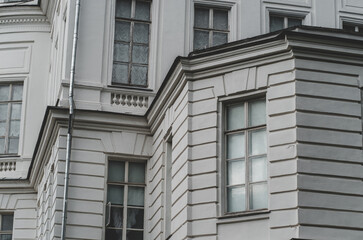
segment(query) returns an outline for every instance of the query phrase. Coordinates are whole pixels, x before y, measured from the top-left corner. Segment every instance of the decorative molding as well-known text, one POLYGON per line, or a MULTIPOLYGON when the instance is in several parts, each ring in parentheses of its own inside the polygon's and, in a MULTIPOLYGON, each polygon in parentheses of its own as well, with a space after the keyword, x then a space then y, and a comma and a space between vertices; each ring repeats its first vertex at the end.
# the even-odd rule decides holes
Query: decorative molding
POLYGON ((148 108, 149 104, 149 97, 147 96, 143 96, 135 94, 112 93, 111 93, 111 105, 114 106, 120 105, 123 106, 127 107, 144 108, 148 108))
POLYGON ((5 172, 16 171, 16 161, 14 160, 6 160, 8 161, 4 161, 0 162, 0 172, 5 172))
POLYGON ((46 17, 38 16, 35 17, 31 16, 27 16, 25 17, 15 17, 17 18, 11 17, 1 18, 0 20, 0 24, 31 24, 35 23, 40 24, 49 24, 49 22, 47 18, 46 17))

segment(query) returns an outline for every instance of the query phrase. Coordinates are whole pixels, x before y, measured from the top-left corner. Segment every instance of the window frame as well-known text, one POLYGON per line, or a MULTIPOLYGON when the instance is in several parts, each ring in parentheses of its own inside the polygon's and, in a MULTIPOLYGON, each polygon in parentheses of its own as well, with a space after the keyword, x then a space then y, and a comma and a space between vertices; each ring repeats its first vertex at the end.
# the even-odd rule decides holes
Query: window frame
POLYGON ((230 40, 229 41, 230 31, 230 9, 229 9, 218 7, 213 6, 213 7, 205 5, 201 5, 197 4, 198 5, 194 5, 194 15, 195 16, 196 9, 207 9, 209 12, 208 18, 209 22, 209 24, 208 28, 199 27, 195 26, 195 17, 194 17, 193 26, 193 51, 198 50, 202 50, 200 49, 195 49, 194 39, 195 35, 195 31, 199 31, 208 32, 209 37, 208 40, 208 44, 207 48, 215 46, 213 44, 213 35, 215 32, 219 33, 223 33, 227 34, 227 44, 230 40), (216 11, 223 11, 227 12, 227 30, 220 29, 216 29, 214 26, 214 12, 216 11))
POLYGON ((5 149, 4 153, 0 153, 0 158, 7 157, 16 157, 20 155, 21 154, 19 149, 21 149, 22 143, 22 136, 24 113, 25 104, 24 103, 24 98, 25 86, 24 81, 20 81, 16 80, 12 81, 7 81, 5 78, 5 81, 0 80, 0 86, 9 86, 9 93, 8 100, 0 100, 0 104, 4 104, 4 103, 8 105, 6 121, 6 126, 5 133, 4 137, 5 141, 4 147, 5 149), (11 112, 11 108, 10 106, 14 103, 20 103, 21 105, 20 115, 20 119, 15 119, 19 121, 19 128, 18 145, 16 153, 9 153, 9 144, 8 142, 11 137, 10 136, 10 132, 11 112), (12 95, 12 91, 13 85, 21 85, 22 87, 21 100, 11 100, 12 95))
MULTIPOLYGON (((267 109, 267 100, 265 91, 255 91, 257 92, 244 94, 239 96, 225 97, 220 99, 219 107, 220 111, 219 116, 220 121, 219 128, 219 135, 221 140, 220 149, 221 154, 220 157, 220 165, 221 173, 220 180, 222 188, 221 193, 219 197, 221 206, 220 211, 220 219, 237 216, 244 216, 269 212, 269 171, 268 148, 268 140, 267 109), (228 211, 228 203, 227 180, 228 176, 227 155, 227 140, 226 136, 227 116, 227 107, 233 105, 244 103, 244 104, 255 101, 263 99, 266 101, 266 122, 265 124, 252 127, 245 126, 244 130, 239 129, 228 132, 241 132, 246 130, 247 136, 248 132, 258 129, 265 129, 266 133, 266 153, 264 154, 266 157, 266 180, 260 182, 265 182, 267 187, 267 204, 266 208, 250 209, 250 189, 247 187, 253 182, 249 180, 249 168, 247 164, 248 160, 248 156, 246 154, 248 151, 246 145, 245 148, 245 184, 245 193, 249 193, 245 195, 246 209, 242 211, 228 211)), ((245 138, 245 145, 248 144, 248 138, 245 138)), ((245 121, 248 121, 248 115, 245 115, 245 121)), ((249 110, 245 108, 245 113, 249 110)))
POLYGON ((151 37, 152 27, 152 0, 131 0, 131 12, 129 18, 123 17, 117 17, 116 14, 117 6, 116 8, 117 0, 114 0, 112 10, 112 25, 110 30, 112 33, 110 37, 110 65, 109 63, 110 75, 109 82, 111 87, 120 87, 142 89, 147 89, 151 86, 149 77, 150 73, 150 66, 151 52, 150 48, 152 39, 151 37), (113 67, 115 62, 119 62, 121 61, 115 61, 114 58, 115 45, 117 40, 115 40, 116 26, 116 21, 123 22, 130 22, 130 42, 117 41, 121 43, 128 44, 129 48, 128 57, 128 62, 121 62, 124 64, 128 64, 128 72, 127 79, 128 83, 121 83, 113 82, 113 67), (136 23, 148 24, 149 28, 148 37, 148 44, 136 43, 136 45, 148 46, 147 59, 147 64, 135 63, 132 62, 132 48, 135 44, 133 41, 133 35, 135 22, 136 23), (131 65, 135 64, 141 66, 147 67, 146 76, 146 81, 145 85, 133 84, 131 82, 131 65), (136 2, 148 2, 150 5, 149 11, 150 19, 148 20, 135 19, 136 2))
MULTIPOLYGON (((113 206, 107 201, 109 185, 113 185, 124 186, 123 200, 122 209, 123 207, 122 232, 122 239, 126 239, 127 230, 130 230, 127 226, 127 214, 128 204, 127 206, 128 188, 129 186, 134 187, 143 187, 144 191, 144 207, 139 207, 131 206, 131 208, 144 209, 143 226, 143 230, 137 229, 131 229, 134 230, 139 231, 143 233, 143 239, 145 239, 146 227, 146 203, 147 183, 146 185, 147 179, 147 159, 138 158, 130 157, 126 158, 114 157, 111 156, 106 158, 105 180, 104 203, 104 226, 103 224, 104 231, 103 235, 106 240, 106 230, 107 232, 110 216, 110 208, 113 206), (110 161, 119 162, 124 162, 124 172, 125 170, 124 182, 120 183, 114 182, 109 183, 108 176, 109 178, 108 170, 110 166, 110 161), (128 171, 130 163, 140 163, 144 164, 144 177, 145 183, 132 183, 128 182, 128 171)), ((115 206, 120 206, 119 204, 115 206)))
MULTIPOLYGON (((302 20, 301 21, 301 25, 303 25, 304 18, 300 17, 287 15, 283 15, 271 13, 269 16, 269 30, 271 33, 271 29, 270 25, 271 21, 271 17, 279 17, 284 19, 284 21, 283 25, 284 25, 282 29, 290 27, 288 25, 290 19, 302 20)), ((274 30, 277 31, 279 30, 274 30)))
POLYGON ((0 212, 0 238, 3 235, 9 235, 13 236, 14 224, 14 213, 12 212, 0 212), (13 217, 12 228, 11 230, 2 230, 2 226, 3 218, 4 215, 12 216, 13 217))

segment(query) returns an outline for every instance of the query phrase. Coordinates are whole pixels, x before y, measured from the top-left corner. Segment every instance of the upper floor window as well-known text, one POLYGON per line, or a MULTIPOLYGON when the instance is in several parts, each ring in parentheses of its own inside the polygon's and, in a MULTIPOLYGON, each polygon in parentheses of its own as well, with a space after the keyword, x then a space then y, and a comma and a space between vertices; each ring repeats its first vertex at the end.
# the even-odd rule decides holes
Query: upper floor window
POLYGON ((220 45, 228 42, 229 27, 228 16, 228 10, 223 9, 211 8, 196 6, 194 13, 194 41, 193 46, 194 50, 220 45))
POLYGON ((20 131, 21 112, 22 106, 22 96, 23 88, 22 84, 16 83, 9 83, 7 84, 0 84, 0 154, 6 155, 17 154, 18 150, 20 131))
POLYGON ((115 240, 122 239, 143 240, 144 218, 144 200, 145 178, 145 164, 141 162, 118 161, 110 160, 108 168, 107 189, 106 230, 106 240, 115 240))
POLYGON ((0 222, 1 220, 0 227, 1 225, 0 234, 0 239, 3 240, 10 240, 12 239, 13 225, 13 214, 1 214, 0 217, 0 222))
POLYGON ((343 29, 351 32, 358 32, 363 33, 363 25, 355 24, 356 23, 343 22, 343 29))
POLYGON ((267 187, 267 156, 266 133, 266 109, 265 98, 256 100, 231 104, 226 106, 224 135, 225 139, 226 186, 226 213, 239 212, 267 208, 267 198, 268 194, 267 187))
POLYGON ((147 87, 148 82, 147 81, 148 70, 149 48, 150 16, 150 1, 134 0, 116 0, 115 23, 114 46, 112 78, 112 84, 126 85, 130 85, 143 87, 147 87))
POLYGON ((270 32, 271 32, 279 30, 290 27, 302 25, 303 18, 286 16, 272 15, 271 14, 269 20, 270 32))

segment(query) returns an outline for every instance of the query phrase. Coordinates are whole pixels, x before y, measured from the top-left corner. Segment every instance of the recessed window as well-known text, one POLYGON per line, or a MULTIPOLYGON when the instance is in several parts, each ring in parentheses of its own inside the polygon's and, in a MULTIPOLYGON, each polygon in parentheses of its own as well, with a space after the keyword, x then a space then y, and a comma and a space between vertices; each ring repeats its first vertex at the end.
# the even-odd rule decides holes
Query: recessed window
POLYGON ((0 217, 0 222, 1 220, 0 227, 1 225, 0 234, 0 239, 3 240, 10 240, 12 239, 13 225, 13 214, 1 214, 0 217))
POLYGON ((228 10, 222 9, 216 9, 212 8, 200 7, 196 6, 194 13, 194 37, 193 46, 194 50, 206 48, 223 44, 228 42, 229 27, 228 18, 228 10))
POLYGON ((20 131, 21 112, 22 106, 22 99, 23 85, 18 83, 10 83, 6 84, 0 84, 0 154, 5 155, 17 154, 18 150, 20 131))
POLYGON ((112 78, 112 84, 125 85, 131 85, 143 87, 147 86, 148 65, 149 57, 149 36, 151 20, 150 19, 150 1, 128 0, 116 0, 115 23, 114 46, 112 78))
POLYGON ((106 218, 106 240, 124 239, 143 240, 144 218, 144 201, 145 179, 145 164, 141 162, 118 161, 110 160, 108 168, 107 193, 106 218))
POLYGON ((354 24, 354 23, 343 22, 343 29, 347 31, 354 32, 358 32, 363 33, 363 25, 354 24))
POLYGON ((270 15, 269 21, 270 31, 271 32, 294 26, 298 26, 302 25, 302 18, 294 17, 283 16, 275 15, 270 15))
POLYGON ((225 117, 225 124, 224 135, 225 139, 226 187, 226 213, 240 212, 267 208, 268 197, 267 184, 267 156, 266 133, 266 108, 265 99, 261 99, 251 101, 231 104, 226 106, 225 117))

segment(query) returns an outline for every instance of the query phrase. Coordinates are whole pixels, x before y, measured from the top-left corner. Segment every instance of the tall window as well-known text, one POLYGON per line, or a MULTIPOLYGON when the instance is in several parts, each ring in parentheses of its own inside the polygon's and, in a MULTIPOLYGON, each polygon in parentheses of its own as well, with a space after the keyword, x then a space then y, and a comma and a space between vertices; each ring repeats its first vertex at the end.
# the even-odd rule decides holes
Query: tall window
POLYGON ((16 83, 8 83, 6 84, 0 84, 0 154, 9 155, 18 153, 19 138, 20 132, 21 109, 22 107, 22 94, 23 88, 22 84, 16 83))
POLYGON ((226 106, 225 122, 226 122, 224 131, 225 141, 226 177, 226 191, 227 213, 238 212, 267 208, 267 165, 266 126, 266 110, 265 99, 261 99, 246 102, 231 104, 226 106))
POLYGON ((144 218, 144 200, 145 178, 145 164, 140 162, 118 161, 110 160, 108 168, 107 193, 106 220, 106 240, 119 240, 123 239, 130 240, 143 240, 144 218))
POLYGON ((193 44, 194 50, 220 45, 228 42, 229 25, 228 22, 228 10, 222 9, 207 8, 197 6, 199 7, 195 7, 194 16, 194 42, 193 44))
POLYGON ((12 239, 13 225, 13 214, 1 214, 0 217, 0 222, 1 220, 0 227, 1 225, 0 234, 0 239, 3 240, 10 240, 12 239))
POLYGON ((115 24, 114 45, 113 67, 112 78, 112 84, 127 85, 146 87, 147 85, 149 50, 150 14, 150 1, 132 0, 116 0, 115 24))
POLYGON ((302 25, 302 20, 304 19, 297 17, 293 17, 274 15, 270 15, 269 21, 270 25, 270 32, 276 31, 279 30, 290 27, 302 25))
POLYGON ((343 29, 351 32, 358 32, 363 33, 363 25, 355 24, 356 23, 343 22, 343 29))

